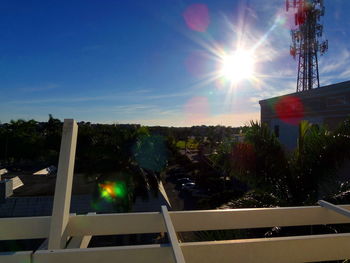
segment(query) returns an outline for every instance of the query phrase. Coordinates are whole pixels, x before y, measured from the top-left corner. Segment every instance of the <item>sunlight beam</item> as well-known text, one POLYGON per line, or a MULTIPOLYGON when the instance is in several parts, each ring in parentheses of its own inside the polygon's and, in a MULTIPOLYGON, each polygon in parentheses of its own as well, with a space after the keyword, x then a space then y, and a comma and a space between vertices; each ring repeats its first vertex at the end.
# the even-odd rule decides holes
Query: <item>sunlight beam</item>
POLYGON ((254 74, 254 68, 255 60, 252 52, 242 49, 237 49, 234 53, 225 55, 222 58, 222 66, 220 74, 224 77, 231 81, 232 83, 236 83, 244 79, 251 79, 254 74))

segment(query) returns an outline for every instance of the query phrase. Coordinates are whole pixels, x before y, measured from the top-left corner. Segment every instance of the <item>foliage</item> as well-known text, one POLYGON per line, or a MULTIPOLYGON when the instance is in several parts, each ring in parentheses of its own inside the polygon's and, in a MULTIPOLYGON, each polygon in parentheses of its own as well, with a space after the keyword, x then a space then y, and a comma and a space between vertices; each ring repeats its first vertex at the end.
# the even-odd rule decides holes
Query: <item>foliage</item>
POLYGON ((310 124, 304 121, 300 125, 300 131, 297 149, 293 153, 290 159, 289 169, 291 172, 291 178, 289 187, 292 195, 296 203, 306 203, 310 204, 314 203, 317 199, 321 199, 331 195, 337 190, 340 183, 336 176, 339 169, 346 159, 350 158, 350 124, 348 120, 342 123, 339 128, 332 132, 326 130, 325 128, 310 124))
MULTIPOLYGON (((162 135, 151 135, 147 127, 141 127, 137 125, 119 125, 95 124, 80 122, 79 124, 75 166, 77 172, 85 173, 90 177, 94 174, 101 174, 96 184, 95 197, 99 199, 99 190, 98 185, 105 185, 106 181, 115 182, 123 182, 128 193, 125 198, 116 200, 115 204, 126 211, 137 196, 148 198, 149 189, 156 195, 158 191, 159 174, 167 165, 168 154, 167 149, 168 142, 162 135)), ((62 122, 49 114, 49 120, 45 122, 19 120, 0 125, 0 165, 5 165, 9 168, 14 167, 28 169, 34 171, 49 165, 57 165, 61 139, 62 127, 62 122), (24 167, 23 163, 30 164, 29 167, 24 167)))
POLYGON ((246 193, 241 197, 230 201, 220 206, 220 209, 237 208, 257 208, 268 207, 285 206, 286 204, 287 203, 272 194, 267 192, 256 190, 251 190, 246 193))
POLYGON ((254 189, 260 189, 266 192, 271 192, 282 199, 287 199, 285 186, 287 182, 289 174, 287 169, 288 164, 286 155, 280 143, 273 133, 271 133, 267 125, 254 122, 251 122, 250 129, 246 132, 245 141, 242 143, 237 143, 231 153, 232 172, 237 175, 238 178, 247 183, 254 189))
POLYGON ((39 123, 34 120, 25 121, 20 119, 16 121, 12 120, 11 122, 0 126, 0 162, 9 166, 15 163, 20 164, 26 162, 29 160, 37 162, 50 162, 55 161, 58 157, 58 150, 60 143, 62 125, 60 121, 54 118, 50 115, 49 121, 45 123, 39 123))
POLYGON ((227 157, 230 156, 232 150, 236 143, 235 141, 228 140, 223 143, 219 145, 215 154, 210 155, 210 159, 216 167, 220 167, 220 168, 224 173, 225 175, 229 174, 229 173, 231 169, 231 159, 227 157))
POLYGON ((180 149, 197 149, 199 145, 199 143, 194 139, 193 138, 189 138, 187 141, 181 140, 176 143, 176 147, 180 149))
POLYGON ((346 159, 350 157, 350 122, 346 121, 336 130, 331 132, 322 127, 303 121, 300 125, 300 130, 297 148, 292 152, 286 152, 278 140, 265 124, 260 124, 256 122, 251 122, 250 127, 246 132, 245 142, 231 145, 231 150, 224 149, 221 153, 220 160, 230 160, 222 163, 222 169, 229 172, 230 175, 236 177, 250 185, 251 189, 264 193, 268 193, 275 197, 283 203, 293 205, 297 205, 314 204, 318 199, 325 198, 335 193, 340 183, 336 176, 338 170, 346 159))
POLYGON ((236 199, 240 198, 243 194, 243 191, 235 190, 227 190, 225 191, 221 191, 217 193, 212 194, 206 198, 201 198, 199 202, 198 203, 198 208, 203 209, 212 209, 220 206, 232 200, 232 199, 236 199))
POLYGON ((189 242, 196 242, 211 241, 216 240, 214 241, 227 240, 242 239, 247 237, 249 233, 248 234, 248 230, 244 229, 239 229, 235 230, 218 230, 200 231, 194 232, 194 236, 193 237, 189 242))

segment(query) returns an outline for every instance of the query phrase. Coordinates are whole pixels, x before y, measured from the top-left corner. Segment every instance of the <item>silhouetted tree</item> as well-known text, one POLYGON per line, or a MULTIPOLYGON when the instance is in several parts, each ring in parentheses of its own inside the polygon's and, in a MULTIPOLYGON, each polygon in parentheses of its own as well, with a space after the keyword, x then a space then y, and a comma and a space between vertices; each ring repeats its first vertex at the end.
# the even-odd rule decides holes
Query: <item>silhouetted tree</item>
POLYGON ((289 153, 285 151, 279 141, 266 125, 252 122, 250 128, 246 133, 245 142, 234 144, 230 152, 226 151, 223 155, 230 161, 223 164, 223 168, 229 171, 232 176, 236 177, 250 185, 251 189, 257 193, 260 199, 264 195, 269 195, 275 200, 273 204, 281 203, 292 205, 299 205, 314 204, 317 200, 334 194, 341 184, 336 175, 339 169, 346 159, 350 158, 350 122, 346 121, 336 130, 331 132, 322 127, 303 121, 300 123, 298 145, 294 152, 289 153))

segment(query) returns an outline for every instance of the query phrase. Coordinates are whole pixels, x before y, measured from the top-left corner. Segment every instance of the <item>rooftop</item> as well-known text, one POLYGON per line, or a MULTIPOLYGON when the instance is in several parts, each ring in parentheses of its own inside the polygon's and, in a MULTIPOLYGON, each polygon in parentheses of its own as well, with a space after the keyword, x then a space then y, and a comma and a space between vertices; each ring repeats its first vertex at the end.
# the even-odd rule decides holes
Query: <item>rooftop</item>
POLYGON ((282 97, 289 96, 295 96, 299 97, 304 98, 312 97, 333 95, 338 93, 349 92, 350 82, 350 81, 346 81, 338 83, 323 86, 318 88, 313 89, 300 92, 296 92, 266 99, 259 101, 260 104, 268 103, 271 100, 275 100, 282 97))

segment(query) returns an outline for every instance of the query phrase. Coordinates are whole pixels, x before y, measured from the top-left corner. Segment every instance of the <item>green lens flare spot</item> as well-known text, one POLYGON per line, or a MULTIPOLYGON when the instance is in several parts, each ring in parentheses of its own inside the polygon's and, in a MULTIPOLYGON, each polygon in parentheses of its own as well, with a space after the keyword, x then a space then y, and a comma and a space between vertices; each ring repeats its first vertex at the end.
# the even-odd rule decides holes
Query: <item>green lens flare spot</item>
POLYGON ((124 182, 106 182, 102 184, 100 184, 98 185, 99 189, 100 197, 108 201, 112 201, 118 199, 116 198, 121 198, 125 197, 127 190, 126 192, 126 187, 124 182))
POLYGON ((121 197, 121 198, 125 196, 126 194, 126 188, 124 184, 122 183, 116 183, 114 190, 117 197, 121 197))

